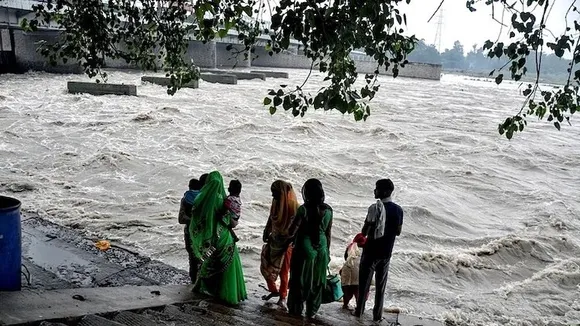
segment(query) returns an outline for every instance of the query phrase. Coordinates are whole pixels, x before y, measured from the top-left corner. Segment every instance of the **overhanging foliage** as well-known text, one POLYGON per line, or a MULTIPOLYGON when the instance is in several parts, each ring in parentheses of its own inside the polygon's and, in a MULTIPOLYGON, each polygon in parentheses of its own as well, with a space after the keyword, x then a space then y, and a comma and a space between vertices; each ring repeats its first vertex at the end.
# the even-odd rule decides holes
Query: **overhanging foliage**
MULTIPOLYGON (((275 4, 262 0, 200 0, 196 1, 174 0, 168 1, 138 0, 50 0, 34 8, 37 19, 23 22, 23 28, 35 30, 40 24, 53 21, 63 28, 63 36, 54 44, 42 43, 39 50, 53 63, 72 59, 81 63, 89 76, 107 78, 102 71, 106 58, 123 59, 144 69, 164 69, 172 81, 167 93, 174 94, 183 84, 200 77, 197 68, 184 59, 190 37, 207 42, 227 35, 230 30, 237 30, 243 51, 235 50, 235 56, 244 53, 249 60, 259 36, 264 34, 270 36, 266 49, 272 56, 290 48, 292 39, 299 42, 306 56, 312 60, 313 68, 325 74, 326 85, 313 95, 303 90, 304 84, 292 88, 282 87, 271 90, 263 102, 273 115, 279 108, 291 112, 295 116, 304 116, 308 109, 336 110, 353 115, 356 120, 367 119, 371 112, 369 104, 379 89, 377 78, 380 71, 391 70, 395 78, 407 61, 407 56, 413 49, 418 39, 405 33, 407 17, 400 9, 411 0, 307 0, 299 1, 281 0, 275 4), (355 63, 349 53, 360 49, 377 61, 377 69, 374 74, 366 74, 363 87, 355 87, 357 76, 355 63)), ((580 24, 577 20, 560 36, 548 36, 546 22, 553 0, 514 0, 509 3, 505 0, 467 0, 466 6, 471 12, 481 7, 491 10, 494 15, 499 11, 512 16, 506 31, 513 42, 487 41, 484 47, 490 57, 508 58, 508 63, 503 68, 507 69, 511 78, 517 81, 527 72, 526 61, 535 60, 537 79, 523 91, 524 104, 518 112, 499 125, 499 132, 509 138, 526 126, 526 118, 533 116, 553 122, 557 129, 578 110, 580 73, 576 65, 580 62, 580 24), (544 90, 539 85, 542 54, 547 47, 560 57, 571 53, 567 84, 560 88, 544 90), (536 8, 540 8, 541 16, 535 17, 536 8)), ((504 71, 500 70, 491 72, 498 84, 504 80, 504 71)), ((565 18, 571 13, 578 13, 574 0, 569 0, 571 4, 565 18)))

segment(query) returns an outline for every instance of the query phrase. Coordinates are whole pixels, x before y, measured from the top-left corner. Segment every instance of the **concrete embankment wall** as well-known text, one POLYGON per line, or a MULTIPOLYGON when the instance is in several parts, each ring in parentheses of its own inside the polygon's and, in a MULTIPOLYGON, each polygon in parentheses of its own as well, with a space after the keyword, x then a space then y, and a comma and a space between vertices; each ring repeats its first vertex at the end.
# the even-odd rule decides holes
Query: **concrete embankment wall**
POLYGON ((59 35, 57 31, 46 31, 31 33, 26 33, 21 30, 14 30, 14 49, 17 63, 20 69, 25 71, 30 70, 40 70, 58 73, 82 73, 82 68, 75 63, 69 63, 65 64, 61 62, 55 66, 51 66, 48 62, 46 58, 36 51, 38 47, 38 42, 45 41, 50 43, 56 41, 59 35))
MULTIPOLYGON (((402 68, 399 68, 399 76, 402 77, 417 78, 433 80, 440 80, 442 68, 442 65, 410 62, 402 68)), ((371 74, 375 72, 378 65, 376 61, 370 57, 365 55, 358 55, 354 54, 350 56, 356 63, 358 72, 362 74, 371 74)), ((383 68, 379 69, 380 74, 392 75, 392 66, 388 71, 383 68)))
MULTIPOLYGON (((200 41, 190 40, 185 59, 192 61, 196 65, 203 68, 216 68, 229 69, 234 67, 239 68, 261 67, 282 68, 309 69, 312 64, 311 60, 303 55, 299 54, 297 48, 271 56, 263 47, 256 47, 252 57, 253 61, 245 60, 242 52, 234 59, 232 52, 227 50, 229 43, 209 42, 205 44, 200 41)), ((14 35, 16 60, 21 70, 42 70, 60 73, 81 73, 83 68, 71 63, 65 64, 61 62, 56 66, 50 66, 42 55, 36 51, 39 41, 55 42, 59 36, 58 31, 41 31, 33 33, 26 33, 20 30, 15 30, 14 35)), ((441 65, 418 63, 410 63, 401 69, 398 76, 436 80, 440 80, 441 70, 441 65)), ((377 66, 376 62, 370 57, 363 55, 352 55, 357 65, 357 71, 362 74, 373 73, 377 66)), ((133 65, 127 64, 123 59, 105 59, 106 67, 117 68, 138 68, 133 65)), ((241 50, 241 45, 234 45, 234 49, 241 50)), ((380 72, 388 75, 392 73, 384 70, 380 72)))
POLYGON ((266 67, 287 68, 308 69, 312 66, 312 61, 308 58, 302 55, 299 55, 286 52, 279 53, 272 56, 269 55, 267 51, 263 48, 255 48, 254 58, 251 65, 254 67, 266 67))

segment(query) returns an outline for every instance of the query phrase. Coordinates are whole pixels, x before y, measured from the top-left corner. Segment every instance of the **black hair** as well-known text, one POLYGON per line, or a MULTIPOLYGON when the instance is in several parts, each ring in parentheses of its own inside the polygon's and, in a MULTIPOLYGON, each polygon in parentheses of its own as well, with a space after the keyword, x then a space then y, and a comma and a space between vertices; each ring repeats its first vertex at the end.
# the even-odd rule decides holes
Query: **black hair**
POLYGON ((324 203, 325 199, 325 195, 322 184, 318 179, 310 179, 305 182, 302 189, 302 193, 304 201, 304 206, 306 209, 306 221, 307 231, 314 245, 318 244, 320 240, 320 233, 319 235, 320 226, 325 211, 320 211, 321 208, 328 208, 324 203))
POLYGON ((381 179, 376 182, 376 187, 377 191, 381 194, 381 196, 387 197, 391 196, 391 195, 394 190, 394 186, 393 182, 389 179, 381 179))
POLYGON ((201 175, 199 179, 200 187, 201 189, 205 184, 206 180, 208 176, 208 173, 205 173, 201 175))
POLYGON ((189 182, 189 190, 199 190, 201 189, 201 185, 199 180, 195 178, 192 178, 189 182))
POLYGON ((232 195, 238 195, 240 194, 242 189, 242 185, 240 181, 238 180, 231 180, 229 185, 228 190, 232 195))

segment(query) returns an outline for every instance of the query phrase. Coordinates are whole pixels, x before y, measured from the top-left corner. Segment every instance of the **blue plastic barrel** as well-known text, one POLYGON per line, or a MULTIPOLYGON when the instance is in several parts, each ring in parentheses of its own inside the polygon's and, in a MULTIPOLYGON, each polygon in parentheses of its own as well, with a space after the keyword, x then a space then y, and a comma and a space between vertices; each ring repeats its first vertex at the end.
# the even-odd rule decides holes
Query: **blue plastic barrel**
POLYGON ((15 198, 0 196, 0 291, 21 291, 21 223, 20 212, 21 202, 15 198))

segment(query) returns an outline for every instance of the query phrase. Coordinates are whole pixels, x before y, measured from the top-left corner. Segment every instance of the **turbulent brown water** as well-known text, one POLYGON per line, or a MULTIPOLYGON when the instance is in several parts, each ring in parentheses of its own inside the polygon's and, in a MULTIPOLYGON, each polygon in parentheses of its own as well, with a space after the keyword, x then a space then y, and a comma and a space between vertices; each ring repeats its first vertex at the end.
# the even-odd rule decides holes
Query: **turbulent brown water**
MULTIPOLYGON (((292 182, 297 190, 310 176, 321 179, 327 192, 327 201, 335 210, 331 268, 339 270, 346 243, 359 231, 377 178, 390 177, 396 184, 395 200, 406 210, 403 234, 397 242, 391 266, 387 304, 417 315, 430 316, 461 324, 534 325, 580 323, 580 224, 579 220, 580 150, 577 144, 580 130, 575 124, 557 132, 549 123, 530 121, 527 131, 509 142, 497 134, 497 124, 522 106, 517 83, 501 85, 446 75, 440 82, 406 79, 383 78, 381 92, 373 102, 373 116, 364 123, 338 113, 310 112, 302 119, 281 112, 272 117, 260 103, 269 88, 281 83, 292 85, 301 83, 307 72, 290 69, 291 80, 241 81, 235 87, 203 83, 199 89, 184 89, 171 98, 162 87, 146 84, 138 87, 139 97, 72 95, 66 93, 66 81, 84 77, 36 73, 0 76, 0 193, 20 198, 25 210, 104 238, 123 242, 148 255, 183 269, 186 265, 181 226, 177 224, 178 205, 189 178, 214 169, 222 171, 226 179, 239 178, 243 184, 243 215, 238 232, 248 286, 254 290, 261 281, 259 266, 262 229, 266 221, 270 199, 269 185, 278 177, 292 182)), ((111 82, 139 83, 140 73, 112 72, 111 82)), ((321 85, 318 75, 308 85, 314 91, 321 85)))

